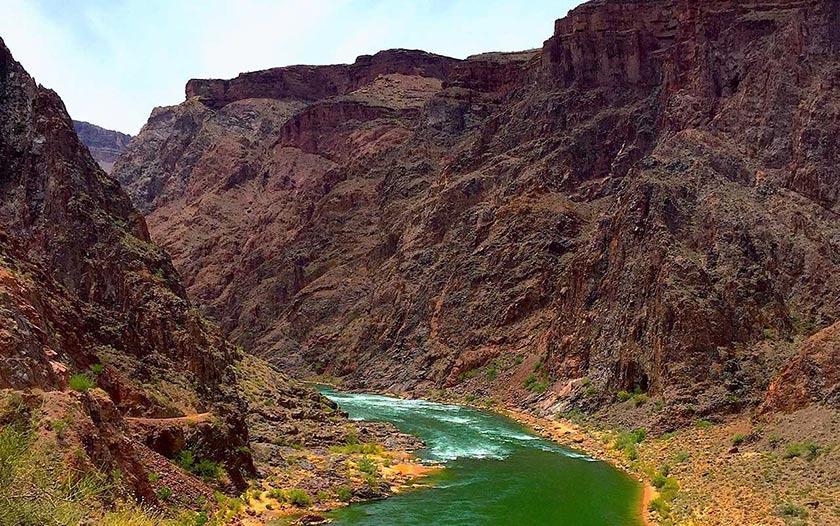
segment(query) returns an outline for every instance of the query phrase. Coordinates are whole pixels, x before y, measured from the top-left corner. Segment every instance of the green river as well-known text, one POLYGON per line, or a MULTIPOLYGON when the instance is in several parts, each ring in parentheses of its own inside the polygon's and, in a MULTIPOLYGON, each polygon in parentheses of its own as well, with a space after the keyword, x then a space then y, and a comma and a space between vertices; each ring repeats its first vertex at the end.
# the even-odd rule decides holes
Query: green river
POLYGON ((352 419, 391 422, 404 432, 420 437, 427 446, 416 454, 425 462, 443 464, 446 468, 424 480, 429 486, 407 491, 383 500, 352 505, 329 514, 335 524, 375 526, 443 526, 502 525, 509 526, 566 525, 570 526, 605 525, 635 526, 641 524, 639 513, 642 487, 626 475, 609 465, 542 439, 508 418, 492 413, 461 406, 440 404, 422 400, 407 400, 370 394, 346 393, 323 388, 323 394, 337 403, 352 419))

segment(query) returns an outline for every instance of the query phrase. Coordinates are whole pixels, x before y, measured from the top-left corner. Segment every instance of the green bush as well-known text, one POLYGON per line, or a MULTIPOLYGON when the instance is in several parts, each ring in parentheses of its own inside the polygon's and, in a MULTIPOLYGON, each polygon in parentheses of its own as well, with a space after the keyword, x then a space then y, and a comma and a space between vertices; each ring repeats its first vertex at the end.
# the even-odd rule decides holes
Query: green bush
POLYGON ((300 507, 306 507, 310 506, 312 502, 311 498, 307 492, 301 489, 297 488, 293 488, 286 491, 286 500, 293 505, 300 507))
POLYGON ((347 443, 341 446, 333 446, 329 449, 334 453, 347 454, 357 454, 374 455, 382 453, 383 447, 380 445, 373 443, 360 443, 357 441, 353 443, 347 443))
POLYGON ((735 435, 732 439, 732 445, 734 446, 738 446, 744 443, 746 436, 740 433, 735 435))
POLYGON ((93 374, 98 376, 102 374, 104 371, 104 367, 101 363, 97 363, 90 366, 90 370, 93 374))
POLYGON ((203 458, 197 460, 192 450, 186 449, 181 451, 175 459, 175 463, 184 470, 199 476, 205 479, 218 479, 222 473, 222 468, 220 464, 209 459, 203 458))
POLYGON ((697 428, 703 429, 707 429, 713 426, 713 422, 710 421, 706 419, 698 419, 695 424, 697 428))
POLYGON ((172 497, 173 493, 172 489, 167 486, 163 486, 157 490, 156 494, 158 499, 162 501, 167 501, 172 497))
POLYGON ((195 463, 192 472, 198 475, 205 479, 218 479, 222 473, 222 469, 220 464, 209 459, 201 459, 199 462, 195 463))
POLYGON ((181 451, 180 451, 175 461, 177 465, 186 471, 192 472, 195 462, 194 454, 190 449, 186 449, 181 451))
POLYGON ((792 443, 787 446, 783 455, 783 458, 788 459, 796 457, 802 457, 810 461, 816 459, 822 452, 822 447, 811 441, 799 443, 792 443))
POLYGON ((670 505, 662 496, 658 496, 651 500, 648 507, 649 511, 657 512, 661 517, 667 517, 670 511, 670 505))
POLYGON ((365 456, 358 460, 358 469, 363 473, 373 475, 378 472, 376 464, 369 457, 365 456))
POLYGON ((614 447, 624 452, 627 458, 632 461, 636 460, 638 457, 638 451, 636 445, 642 442, 646 437, 646 431, 642 428, 638 428, 629 432, 625 432, 619 433, 614 442, 614 447))
POLYGON ((621 390, 616 393, 616 398, 617 398, 619 402, 625 402, 631 399, 633 395, 629 392, 625 390, 621 390))
POLYGON ((674 459, 676 463, 682 463, 690 459, 691 454, 685 451, 679 451, 674 454, 674 459))
POLYGON ((662 474, 657 474, 652 480, 652 485, 658 489, 662 488, 665 484, 667 480, 667 476, 662 474))
POLYGON ((340 486, 336 488, 336 494, 339 500, 343 502, 349 502, 352 498, 352 488, 345 486, 340 486))
POLYGON ((541 393, 545 392, 548 388, 548 380, 532 371, 523 383, 523 386, 529 391, 535 393, 541 393))
POLYGON ((83 392, 88 390, 96 386, 94 380, 84 373, 76 373, 71 376, 69 380, 69 387, 76 391, 83 392))

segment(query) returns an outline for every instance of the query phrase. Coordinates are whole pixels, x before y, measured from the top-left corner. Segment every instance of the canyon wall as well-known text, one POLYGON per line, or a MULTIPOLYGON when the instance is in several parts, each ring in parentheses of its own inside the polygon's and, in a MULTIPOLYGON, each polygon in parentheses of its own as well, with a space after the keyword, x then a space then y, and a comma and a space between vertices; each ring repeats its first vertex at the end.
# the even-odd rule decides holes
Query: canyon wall
MULTIPOLYGON (((553 412, 574 407, 593 411, 613 403, 617 391, 646 391, 666 408, 647 417, 668 427, 708 414, 734 412, 757 405, 781 409, 804 401, 837 404, 837 379, 830 369, 809 367, 817 335, 840 318, 840 176, 837 172, 840 69, 837 1, 819 0, 752 2, 668 0, 603 0, 584 3, 559 21, 541 49, 517 53, 489 53, 460 60, 409 50, 386 50, 348 65, 287 67, 243 74, 232 80, 191 80, 183 104, 155 109, 145 127, 117 162, 114 173, 147 219, 152 237, 169 251, 192 299, 235 341, 299 375, 323 374, 341 377, 347 385, 421 392, 442 388, 511 401, 553 412), (818 375, 815 392, 781 388, 806 371, 818 375)), ((839 351, 834 338, 819 338, 819 360, 837 361, 839 351)))
POLYGON ((75 132, 83 144, 87 146, 92 156, 106 173, 110 173, 116 160, 123 151, 132 138, 131 136, 117 131, 109 130, 87 122, 74 120, 73 125, 75 132))

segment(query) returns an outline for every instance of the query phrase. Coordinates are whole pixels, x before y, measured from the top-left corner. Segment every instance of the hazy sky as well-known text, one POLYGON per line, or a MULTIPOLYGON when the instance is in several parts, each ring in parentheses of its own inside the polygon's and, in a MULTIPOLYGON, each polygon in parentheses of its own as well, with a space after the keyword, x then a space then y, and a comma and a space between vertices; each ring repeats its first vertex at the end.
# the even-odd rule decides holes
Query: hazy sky
POLYGON ((534 0, 522 2, 511 0, 226 0, 0 0, 0 34, 14 55, 38 82, 60 93, 72 117, 136 135, 153 107, 178 103, 183 99, 183 87, 189 78, 231 78, 242 72, 292 64, 319 64, 351 62, 359 55, 397 47, 421 49, 459 58, 485 51, 508 51, 538 47, 553 33, 553 23, 581 0, 534 0))

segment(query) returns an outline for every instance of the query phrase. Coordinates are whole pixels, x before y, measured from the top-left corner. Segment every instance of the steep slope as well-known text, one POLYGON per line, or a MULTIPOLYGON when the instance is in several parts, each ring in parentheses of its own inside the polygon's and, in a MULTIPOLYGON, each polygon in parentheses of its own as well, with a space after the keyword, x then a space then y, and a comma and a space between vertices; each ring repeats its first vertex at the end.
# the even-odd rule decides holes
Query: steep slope
MULTIPOLYGON (((99 406, 106 416, 94 417, 118 468, 126 473, 128 487, 147 500, 155 500, 138 450, 125 440, 124 416, 164 417, 211 410, 218 418, 218 425, 204 430, 202 453, 225 464, 234 484, 244 484, 243 476, 254 470, 245 448, 249 440, 244 420, 246 404, 233 389, 236 378, 232 367, 239 354, 190 304, 167 254, 150 242, 145 223, 116 182, 103 173, 76 136, 64 106, 56 93, 36 85, 0 40, 0 227, 3 243, 3 326, 0 354, 3 363, 0 387, 24 391, 65 391, 49 398, 54 401, 64 396, 70 405, 99 406), (87 390, 77 382, 94 380, 108 395, 95 402, 90 393, 73 396, 65 392, 73 375, 77 376, 74 388, 87 390)), ((91 441, 87 450, 95 466, 98 445, 91 441)), ((42 406, 47 400, 37 397, 27 398, 33 406, 42 406)))
POLYGON ((123 152, 125 148, 132 138, 131 136, 117 131, 109 130, 87 122, 74 120, 73 125, 75 132, 83 144, 87 146, 92 156, 106 173, 110 173, 118 156, 123 152))
POLYGON ((536 52, 479 55, 463 61, 400 49, 360 58, 353 65, 289 67, 244 74, 232 80, 190 80, 184 104, 157 110, 118 163, 114 173, 146 215, 154 237, 170 250, 191 295, 235 339, 274 361, 302 371, 338 375, 350 384, 408 390, 448 387, 557 410, 575 406, 594 409, 613 402, 616 391, 640 389, 660 398, 669 410, 649 416, 669 427, 706 414, 735 411, 760 402, 771 378, 792 358, 795 342, 836 321, 840 312, 837 145, 838 135, 838 5, 832 1, 713 2, 604 0, 586 3, 556 22, 554 35, 536 52))
MULTIPOLYGON (((245 513, 240 500, 214 499, 214 490, 237 493, 250 485, 267 485, 277 491, 291 484, 335 498, 338 487, 356 499, 388 495, 396 479, 367 484, 344 466, 350 455, 332 455, 329 447, 345 445, 351 436, 408 450, 419 445, 388 426, 363 426, 352 423, 325 398, 230 344, 190 303, 167 254, 150 241, 145 222, 117 183, 100 169, 76 134, 59 96, 35 83, 0 40, 0 443, 4 476, 0 482, 0 524, 57 524, 137 522, 169 524, 166 516, 187 509, 179 524, 207 522, 206 513, 225 524, 245 513), (318 455, 325 460, 316 464, 305 464, 290 474, 287 466, 318 455), (163 515, 146 516, 148 506, 158 506, 163 515), (130 505, 137 498, 144 508, 130 505), (256 432, 250 441, 249 426, 256 432)), ((274 502, 275 513, 287 513, 291 503, 274 502)), ((382 455, 392 454, 376 445, 382 455)))

